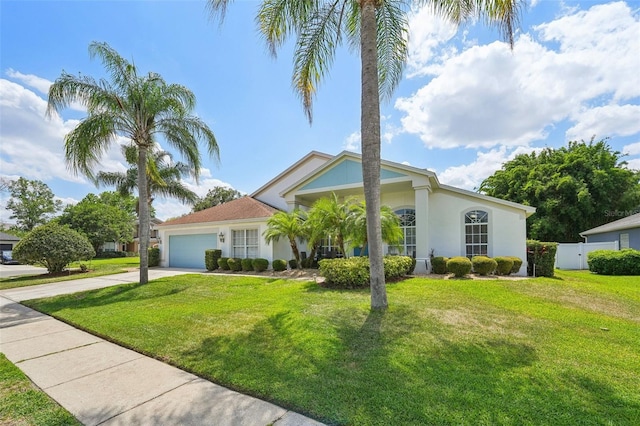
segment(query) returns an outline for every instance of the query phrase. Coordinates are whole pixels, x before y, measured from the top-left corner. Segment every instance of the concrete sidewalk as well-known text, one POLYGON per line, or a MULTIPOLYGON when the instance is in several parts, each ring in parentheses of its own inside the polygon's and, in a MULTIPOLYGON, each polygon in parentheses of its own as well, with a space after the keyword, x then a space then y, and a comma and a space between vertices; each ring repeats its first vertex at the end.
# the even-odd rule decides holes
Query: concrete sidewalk
MULTIPOLYGON (((74 328, 60 321, 19 304, 19 300, 62 294, 63 290, 49 284, 30 288, 8 290, 0 292, 0 350, 38 386, 86 425, 229 425, 322 426, 319 422, 264 401, 235 392, 163 363, 74 328)), ((119 284, 130 278, 127 273, 108 277, 64 282, 65 293, 119 284), (93 280, 103 281, 101 286, 93 280)), ((176 271, 157 269, 150 272, 150 277, 168 276, 194 271, 176 271)))

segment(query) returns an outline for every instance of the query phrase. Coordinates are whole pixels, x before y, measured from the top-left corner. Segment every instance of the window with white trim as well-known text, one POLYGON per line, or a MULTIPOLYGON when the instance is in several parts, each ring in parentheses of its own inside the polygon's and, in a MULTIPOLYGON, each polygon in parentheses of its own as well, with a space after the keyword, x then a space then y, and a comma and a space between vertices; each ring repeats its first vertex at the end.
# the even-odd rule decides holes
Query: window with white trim
POLYGON ((488 224, 489 226, 488 214, 486 211, 478 210, 472 210, 465 214, 465 255, 470 258, 477 255, 488 256, 488 224))
POLYGON ((630 248, 629 235, 628 233, 621 233, 620 236, 620 249, 626 249, 630 248))
POLYGON ((232 247, 233 257, 238 258, 257 258, 259 251, 259 237, 257 229, 246 229, 242 230, 232 230, 232 247))
MULTIPOLYGON (((416 226, 415 209, 409 208, 395 210, 395 214, 400 218, 400 225, 403 235, 402 243, 400 244, 401 254, 408 256, 415 257, 416 249, 416 226)), ((397 247, 389 247, 389 254, 399 254, 397 247)))

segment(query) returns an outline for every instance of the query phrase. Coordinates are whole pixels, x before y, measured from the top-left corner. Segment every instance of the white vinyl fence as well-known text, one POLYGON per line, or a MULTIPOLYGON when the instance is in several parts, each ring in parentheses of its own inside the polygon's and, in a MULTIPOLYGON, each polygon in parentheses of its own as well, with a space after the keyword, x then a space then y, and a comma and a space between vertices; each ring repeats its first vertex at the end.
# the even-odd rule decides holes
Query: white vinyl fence
POLYGON ((587 258, 588 253, 595 250, 619 250, 618 241, 614 241, 610 242, 584 243, 560 243, 558 246, 556 256, 556 268, 561 269, 575 270, 588 269, 587 258))

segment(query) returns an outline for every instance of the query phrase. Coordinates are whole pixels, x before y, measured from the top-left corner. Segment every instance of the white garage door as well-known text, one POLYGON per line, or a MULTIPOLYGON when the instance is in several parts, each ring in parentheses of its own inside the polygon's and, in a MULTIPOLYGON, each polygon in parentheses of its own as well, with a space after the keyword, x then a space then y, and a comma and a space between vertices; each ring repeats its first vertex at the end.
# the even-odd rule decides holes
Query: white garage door
POLYGON ((169 267, 184 268, 192 268, 205 269, 205 250, 217 248, 217 233, 209 234, 185 235, 173 235, 169 237, 169 267))

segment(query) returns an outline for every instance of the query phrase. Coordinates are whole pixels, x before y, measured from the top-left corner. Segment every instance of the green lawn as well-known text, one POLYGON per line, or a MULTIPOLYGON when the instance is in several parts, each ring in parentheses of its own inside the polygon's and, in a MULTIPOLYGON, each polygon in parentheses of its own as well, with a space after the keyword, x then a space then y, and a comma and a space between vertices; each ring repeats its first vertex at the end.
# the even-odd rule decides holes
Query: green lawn
POLYGON ((36 425, 41 426, 82 425, 73 416, 40 390, 15 366, 0 352, 0 425, 36 425))
MULTIPOLYGON (((130 269, 139 267, 139 257, 126 257, 124 258, 98 259, 93 259, 89 261, 77 262, 71 263, 69 269, 71 274, 64 274, 52 277, 46 273, 10 278, 0 278, 0 290, 13 288, 64 281, 102 276, 120 273, 130 269), (88 267, 89 272, 83 273, 77 273, 81 263, 88 267)), ((13 267, 9 265, 7 268, 13 267)))
POLYGON ((228 387, 263 398, 331 424, 366 425, 413 425, 436 424, 477 425, 639 425, 640 417, 640 283, 637 277, 599 277, 586 272, 558 272, 558 278, 511 281, 436 280, 416 278, 388 285, 390 309, 382 313, 370 313, 368 292, 324 289, 313 283, 266 278, 189 275, 156 280, 148 285, 125 285, 91 292, 29 302, 28 305, 228 387))

